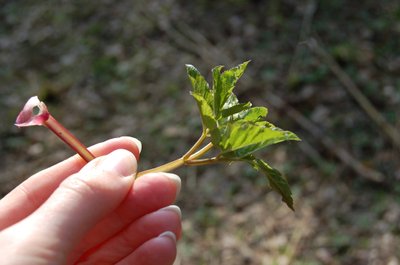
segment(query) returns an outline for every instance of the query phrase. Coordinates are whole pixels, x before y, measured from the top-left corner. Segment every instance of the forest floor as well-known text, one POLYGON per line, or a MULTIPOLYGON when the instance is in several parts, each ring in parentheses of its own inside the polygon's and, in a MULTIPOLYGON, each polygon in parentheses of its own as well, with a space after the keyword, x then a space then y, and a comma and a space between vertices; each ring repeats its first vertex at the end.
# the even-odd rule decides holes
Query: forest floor
POLYGON ((400 120, 400 2, 396 0, 351 2, 342 0, 323 1, 309 0, 301 1, 183 0, 111 1, 35 1, 26 1, 4 1, 0 8, 0 106, 3 112, 0 127, 0 191, 3 196, 19 183, 37 171, 58 162, 73 154, 60 141, 40 127, 21 130, 13 126, 16 115, 30 96, 37 95, 46 102, 54 115, 87 145, 123 135, 135 136, 143 142, 140 168, 144 169, 168 162, 183 154, 199 138, 201 127, 197 107, 189 93, 190 84, 186 76, 185 63, 194 64, 210 81, 210 69, 217 65, 232 67, 246 60, 253 60, 235 90, 240 98, 269 108, 268 120, 282 128, 293 131, 301 137, 303 142, 275 145, 260 155, 284 173, 293 189, 296 212, 291 212, 275 193, 268 191, 266 181, 245 165, 239 164, 184 168, 177 171, 182 178, 182 191, 177 202, 183 213, 183 237, 180 242, 176 264, 238 265, 243 264, 315 265, 320 264, 400 265, 400 120))

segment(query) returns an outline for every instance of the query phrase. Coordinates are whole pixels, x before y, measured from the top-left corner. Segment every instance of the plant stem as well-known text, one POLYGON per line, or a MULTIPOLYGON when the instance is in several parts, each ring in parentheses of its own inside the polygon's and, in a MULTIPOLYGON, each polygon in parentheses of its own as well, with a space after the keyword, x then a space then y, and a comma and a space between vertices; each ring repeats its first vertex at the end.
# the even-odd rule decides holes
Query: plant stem
POLYGON ((78 140, 78 139, 63 126, 55 119, 54 119, 52 115, 49 115, 49 117, 45 122, 44 120, 44 125, 52 131, 62 140, 68 145, 76 152, 87 162, 88 162, 96 157, 78 140))
POLYGON ((184 165, 204 165, 217 162, 218 158, 198 159, 210 150, 213 146, 212 142, 208 144, 198 151, 188 157, 186 157, 188 153, 192 153, 196 151, 200 146, 206 137, 202 135, 199 139, 192 148, 185 155, 180 158, 160 166, 139 172, 137 173, 136 178, 148 173, 159 172, 168 172, 180 167, 184 165))
POLYGON ((220 161, 217 157, 211 157, 213 158, 199 159, 185 161, 185 165, 192 166, 198 166, 211 164, 216 163, 220 161))
POLYGON ((146 170, 142 171, 137 173, 136 178, 148 173, 159 172, 167 172, 177 168, 183 166, 185 162, 182 157, 180 158, 175 160, 160 166, 146 170))
POLYGON ((210 143, 208 144, 198 151, 189 157, 188 160, 190 160, 197 159, 201 157, 210 150, 213 146, 213 145, 214 144, 210 143))
POLYGON ((207 136, 207 133, 205 129, 202 133, 202 134, 198 140, 196 142, 183 157, 184 161, 185 160, 191 156, 200 146, 203 143, 207 136))

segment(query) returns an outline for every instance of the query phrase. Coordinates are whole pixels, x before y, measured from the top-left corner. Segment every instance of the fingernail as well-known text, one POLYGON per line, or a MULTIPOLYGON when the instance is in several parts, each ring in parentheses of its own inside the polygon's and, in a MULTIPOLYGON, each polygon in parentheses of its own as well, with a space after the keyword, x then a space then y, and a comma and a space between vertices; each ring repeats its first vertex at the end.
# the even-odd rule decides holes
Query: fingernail
POLYGON ((99 163, 98 168, 102 170, 113 172, 117 173, 119 177, 124 177, 133 175, 136 171, 136 160, 133 154, 126 150, 121 149, 113 151, 109 154, 99 163))
POLYGON ((175 174, 169 173, 163 173, 164 175, 174 182, 177 185, 176 198, 180 192, 181 188, 181 180, 179 176, 175 174))
POLYGON ((142 144, 138 139, 134 138, 132 140, 134 141, 139 151, 140 154, 142 149, 142 144))
POLYGON ((166 237, 172 239, 175 243, 176 241, 176 236, 173 232, 169 231, 167 231, 162 233, 157 237, 166 237))
POLYGON ((160 210, 166 211, 170 211, 175 213, 179 216, 180 220, 182 218, 182 214, 180 208, 178 206, 174 205, 170 205, 168 206, 163 208, 160 210))

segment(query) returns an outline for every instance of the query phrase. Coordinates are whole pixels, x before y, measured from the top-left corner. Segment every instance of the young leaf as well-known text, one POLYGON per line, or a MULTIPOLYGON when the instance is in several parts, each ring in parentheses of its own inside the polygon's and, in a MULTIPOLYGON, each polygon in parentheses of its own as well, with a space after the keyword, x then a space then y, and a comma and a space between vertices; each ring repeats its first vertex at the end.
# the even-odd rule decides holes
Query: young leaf
POLYGON ((215 67, 212 71, 213 75, 213 80, 214 102, 214 112, 217 119, 221 117, 220 116, 221 110, 233 91, 235 85, 238 80, 242 75, 248 65, 249 61, 247 61, 235 67, 225 71, 221 75, 222 66, 215 67))
POLYGON ((289 206, 294 211, 292 194, 287 180, 283 177, 279 171, 273 168, 264 161, 260 159, 255 158, 251 155, 247 161, 247 162, 251 164, 255 169, 263 172, 268 179, 270 187, 277 192, 282 196, 282 200, 289 206))
POLYGON ((242 113, 239 113, 238 118, 248 121, 257 122, 262 120, 266 117, 268 113, 268 109, 264 107, 254 107, 252 108, 247 110, 242 113))
POLYGON ((245 62, 237 66, 222 72, 223 66, 218 66, 212 69, 213 82, 211 91, 204 78, 193 66, 187 65, 188 74, 194 88, 192 94, 198 104, 203 124, 204 131, 211 140, 213 146, 219 149, 220 153, 209 161, 238 161, 242 160, 246 161, 258 170, 263 172, 267 176, 271 188, 281 194, 283 199, 289 207, 293 209, 293 202, 290 190, 286 180, 281 175, 277 170, 271 167, 265 162, 254 157, 253 153, 267 146, 284 141, 293 140, 300 140, 295 134, 289 131, 285 131, 277 127, 265 120, 268 113, 268 109, 264 107, 252 107, 250 102, 241 104, 233 92, 233 90, 238 80, 242 75, 246 68, 249 62, 245 62))
POLYGON ((219 117, 220 110, 221 106, 222 90, 221 69, 222 71, 223 66, 217 66, 212 69, 213 83, 212 90, 214 95, 214 99, 213 106, 215 117, 219 117))
POLYGON ((222 109, 226 109, 239 104, 239 101, 234 93, 231 93, 223 106, 222 109))
POLYGON ((214 115, 214 114, 211 107, 203 96, 197 93, 193 92, 191 92, 191 94, 195 99, 197 102, 201 116, 203 124, 204 127, 210 130, 216 129, 217 125, 214 115))
POLYGON ((243 103, 235 105, 225 109, 222 109, 221 113, 221 117, 224 118, 228 117, 233 115, 244 111, 249 109, 250 108, 252 104, 249 102, 245 103, 243 103))
POLYGON ((264 107, 251 107, 251 103, 249 102, 245 104, 238 104, 228 109, 222 109, 222 119, 218 120, 222 125, 229 121, 233 121, 240 120, 254 123, 261 126, 270 127, 276 127, 264 120, 268 112, 268 109, 264 107), (230 115, 225 118, 225 114, 230 114, 230 115), (238 111, 235 113, 233 112, 238 111))
POLYGON ((276 127, 265 126, 263 122, 259 124, 240 120, 235 120, 237 121, 227 123, 226 125, 219 128, 220 136, 220 141, 218 146, 221 148, 221 154, 225 157, 232 157, 241 158, 247 156, 260 149, 270 145, 289 140, 299 140, 299 138, 292 132, 282 130, 276 127))
POLYGON ((200 73, 193 65, 187 64, 186 67, 187 73, 190 80, 193 88, 193 92, 203 97, 210 106, 212 106, 213 102, 213 96, 212 92, 209 87, 209 85, 205 79, 200 73))
MULTIPOLYGON (((221 108, 225 103, 232 92, 238 79, 241 77, 245 70, 249 62, 250 61, 247 61, 235 67, 230 69, 223 72, 221 76, 221 91, 219 91, 220 95, 220 102, 218 102, 218 107, 221 108)), ((217 91, 214 92, 217 93, 217 91)))

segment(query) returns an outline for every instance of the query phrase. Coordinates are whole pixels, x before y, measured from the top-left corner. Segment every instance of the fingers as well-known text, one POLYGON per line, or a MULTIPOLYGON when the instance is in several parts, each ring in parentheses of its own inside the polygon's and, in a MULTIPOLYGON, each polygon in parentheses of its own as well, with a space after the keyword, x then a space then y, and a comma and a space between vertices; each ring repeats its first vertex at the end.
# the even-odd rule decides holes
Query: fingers
POLYGON ((89 163, 79 172, 71 176, 61 183, 59 187, 39 209, 16 225, 21 224, 23 228, 30 227, 37 233, 37 237, 57 239, 51 243, 53 248, 60 255, 67 253, 77 244, 88 230, 116 208, 121 203, 133 184, 133 179, 132 175, 136 173, 136 160, 133 154, 126 150, 116 150, 106 156, 97 158, 89 163))
MULTIPOLYGON (((135 252, 146 242, 156 237, 166 231, 172 232, 175 239, 180 236, 181 230, 181 214, 180 209, 176 206, 172 205, 159 210, 144 216, 130 224, 129 226, 101 245, 89 251, 79 259, 77 263, 84 265, 85 264, 114 264, 135 252)), ((157 253, 153 249, 153 253, 157 253)))
MULTIPOLYGON (((36 174, 29 178, 3 198, 0 202, 0 230, 26 217, 39 207, 59 185, 65 178, 79 171, 86 163, 77 155, 76 155, 68 159, 36 174)), ((118 149, 124 149, 129 151, 134 154, 136 158, 138 157, 141 149, 141 145, 139 141, 130 137, 120 137, 103 142, 95 145, 89 149, 96 157, 104 155, 118 149)))
POLYGON ((176 240, 173 233, 169 231, 163 233, 156 238, 151 239, 145 243, 134 252, 116 264, 119 265, 129 265, 133 264, 148 265, 172 265, 176 257, 176 240))
POLYGON ((135 220, 145 215, 153 212, 172 204, 175 200, 180 190, 181 184, 179 177, 173 174, 159 173, 153 173, 144 175, 136 180, 134 185, 119 207, 115 211, 100 222, 86 235, 71 255, 72 260, 78 259, 82 254, 91 249, 108 240, 120 232, 135 220))

